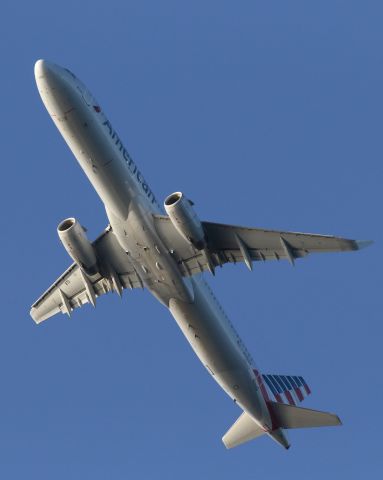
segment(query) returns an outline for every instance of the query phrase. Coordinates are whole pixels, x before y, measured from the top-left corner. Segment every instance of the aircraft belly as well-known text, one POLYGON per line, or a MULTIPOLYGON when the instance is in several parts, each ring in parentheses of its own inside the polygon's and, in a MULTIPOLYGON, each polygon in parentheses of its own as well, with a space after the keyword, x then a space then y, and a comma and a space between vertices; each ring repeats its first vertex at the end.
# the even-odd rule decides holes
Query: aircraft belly
POLYGON ((121 246, 127 253, 143 285, 162 303, 168 307, 197 355, 219 384, 231 397, 257 420, 265 418, 265 405, 258 388, 252 369, 227 324, 224 315, 211 305, 204 291, 204 285, 197 280, 183 278, 171 253, 165 246, 156 232, 151 215, 159 210, 153 195, 145 181, 103 113, 93 111, 81 95, 63 82, 60 90, 42 92, 42 98, 55 124, 106 207, 107 214, 114 233, 121 246))
POLYGON ((170 311, 198 357, 213 377, 226 393, 258 422, 267 427, 272 426, 268 410, 255 378, 253 370, 241 349, 235 336, 230 330, 230 326, 223 312, 219 312, 209 300, 209 295, 205 291, 205 285, 196 278, 192 278, 194 293, 194 302, 186 303, 172 298, 169 303, 170 311))
POLYGON ((130 203, 136 193, 136 187, 132 179, 127 166, 119 157, 119 152, 114 147, 102 126, 90 112, 80 104, 68 114, 56 118, 55 123, 89 180, 105 205, 121 218, 126 218, 130 203))
POLYGON ((114 233, 119 243, 128 256, 142 282, 161 303, 168 307, 171 298, 176 298, 185 302, 193 302, 193 290, 187 281, 181 276, 175 260, 158 235, 154 227, 152 215, 137 201, 131 203, 126 220, 122 220, 107 208, 106 211, 114 233))

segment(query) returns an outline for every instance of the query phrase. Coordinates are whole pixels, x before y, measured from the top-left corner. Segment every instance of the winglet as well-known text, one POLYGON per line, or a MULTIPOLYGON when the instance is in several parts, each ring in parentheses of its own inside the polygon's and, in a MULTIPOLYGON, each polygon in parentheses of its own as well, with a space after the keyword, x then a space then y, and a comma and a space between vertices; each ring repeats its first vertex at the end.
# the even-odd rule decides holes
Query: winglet
POLYGON ((374 242, 371 240, 356 240, 355 243, 357 247, 358 250, 360 250, 369 246, 373 244, 374 242))

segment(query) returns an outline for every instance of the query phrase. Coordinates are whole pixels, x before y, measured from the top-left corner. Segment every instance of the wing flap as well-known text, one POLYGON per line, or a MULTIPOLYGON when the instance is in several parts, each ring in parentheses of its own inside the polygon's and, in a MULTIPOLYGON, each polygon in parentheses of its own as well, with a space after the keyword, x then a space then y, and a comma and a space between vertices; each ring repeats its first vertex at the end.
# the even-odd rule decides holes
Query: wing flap
POLYGON ((282 244, 281 238, 287 243, 293 252, 297 251, 303 254, 322 252, 331 252, 353 250, 358 250, 358 242, 340 237, 307 233, 281 231, 242 227, 208 222, 204 222, 203 224, 209 240, 219 250, 238 250, 238 245, 235 238, 235 234, 239 235, 242 240, 250 250, 273 253, 277 252, 280 257, 287 257, 282 244))

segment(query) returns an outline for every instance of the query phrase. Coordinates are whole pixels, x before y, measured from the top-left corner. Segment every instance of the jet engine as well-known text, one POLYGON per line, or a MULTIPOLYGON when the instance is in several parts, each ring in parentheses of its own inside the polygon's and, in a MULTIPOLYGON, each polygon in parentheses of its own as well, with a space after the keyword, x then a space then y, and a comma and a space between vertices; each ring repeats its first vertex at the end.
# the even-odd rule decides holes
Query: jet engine
POLYGON ((57 230, 59 238, 70 257, 89 275, 93 275, 97 273, 98 269, 96 255, 93 246, 87 237, 84 229, 75 218, 68 218, 59 223, 57 230))
POLYGON ((205 233, 202 224, 198 218, 192 207, 193 203, 185 197, 182 192, 175 192, 167 197, 164 202, 165 209, 172 223, 181 236, 193 245, 196 249, 201 250, 206 247, 206 242, 205 233))

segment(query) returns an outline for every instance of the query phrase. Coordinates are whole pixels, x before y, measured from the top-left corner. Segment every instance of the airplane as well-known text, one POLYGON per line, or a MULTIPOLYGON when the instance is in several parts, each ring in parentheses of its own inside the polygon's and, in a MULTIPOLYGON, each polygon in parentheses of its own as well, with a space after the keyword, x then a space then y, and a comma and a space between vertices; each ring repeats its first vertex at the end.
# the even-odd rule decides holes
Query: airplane
POLYGON ((82 82, 69 70, 46 60, 38 60, 35 65, 35 78, 41 98, 49 114, 105 206, 106 213, 109 223, 101 235, 92 242, 88 240, 85 228, 73 217, 63 220, 57 227, 58 236, 73 262, 69 267, 32 306, 30 314, 37 324, 60 312, 70 316, 75 309, 89 303, 95 306, 98 297, 109 292, 116 292, 120 297, 124 289, 146 288, 169 310, 199 359, 214 379, 243 412, 221 439, 227 448, 231 448, 265 434, 287 449, 290 445, 285 430, 298 428, 342 425, 339 417, 335 414, 304 408, 297 405, 311 392, 303 376, 261 373, 206 281, 204 273, 209 272, 214 275, 217 268, 229 263, 243 263, 252 271, 254 261, 287 259, 293 266, 296 260, 311 253, 359 250, 371 243, 330 236, 245 227, 201 221, 195 212, 192 201, 181 192, 172 193, 165 200, 163 209, 98 102, 82 82))

